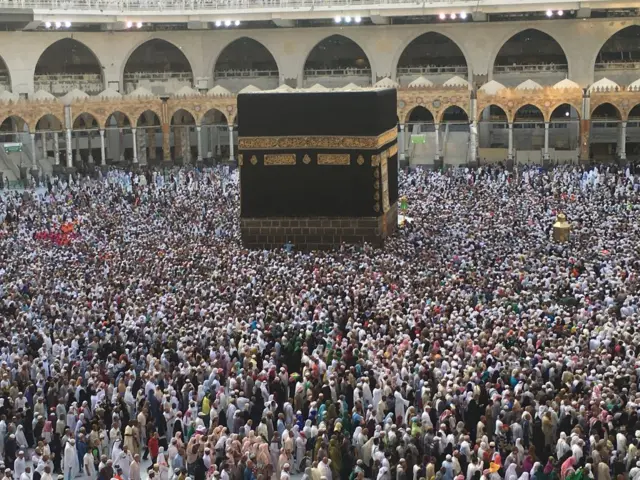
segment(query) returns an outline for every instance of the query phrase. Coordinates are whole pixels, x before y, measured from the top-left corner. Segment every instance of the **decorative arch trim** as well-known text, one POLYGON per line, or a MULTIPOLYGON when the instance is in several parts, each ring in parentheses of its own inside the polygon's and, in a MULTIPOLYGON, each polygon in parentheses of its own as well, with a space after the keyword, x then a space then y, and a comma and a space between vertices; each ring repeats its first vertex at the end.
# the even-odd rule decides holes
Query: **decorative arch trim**
MULTIPOLYGON (((432 110, 423 105, 414 105, 407 111, 404 117, 404 123, 408 123, 412 112, 416 109, 419 108, 423 108, 429 112, 432 116, 434 120, 434 123, 437 123, 437 113, 435 116, 432 110)), ((398 117, 401 118, 400 114, 398 117)))
MULTIPOLYGON (((120 110, 116 110, 109 113, 105 116, 104 122, 102 122, 102 125, 104 125, 104 128, 111 128, 106 124, 109 120, 114 114, 119 113, 123 115, 129 122, 129 124, 131 128, 135 128, 135 124, 132 123, 131 120, 130 116, 126 113, 120 110)), ((118 125, 117 129, 118 128, 122 128, 125 126, 123 125, 118 125)))
MULTIPOLYGON (((203 123, 205 116, 210 112, 215 111, 220 113, 224 119, 225 123, 223 124, 228 125, 229 123, 229 115, 222 109, 214 107, 212 107, 203 112, 203 113, 199 121, 200 126, 205 124, 203 123)), ((218 125, 220 124, 216 124, 214 125, 218 125)), ((234 118, 235 120, 235 115, 234 118)))
POLYGON ((482 105, 478 105, 476 116, 476 121, 480 122, 482 115, 486 109, 492 107, 490 106, 495 106, 500 108, 504 112, 505 116, 506 122, 509 122, 509 108, 505 105, 499 102, 493 102, 482 105))
POLYGON ((306 54, 302 65, 302 71, 304 72, 306 68, 305 68, 310 55, 321 43, 330 38, 335 36, 339 36, 349 40, 356 44, 362 51, 366 57, 368 61, 373 75, 375 71, 374 60, 374 56, 360 43, 345 32, 342 33, 325 35, 312 46, 306 54))
POLYGON ((469 112, 465 106, 460 104, 455 103, 449 105, 445 108, 438 112, 437 123, 442 123, 446 111, 453 107, 455 107, 459 108, 463 110, 467 116, 467 117, 470 122, 471 116, 470 118, 469 112))
POLYGON ((222 49, 220 49, 216 56, 212 60, 209 70, 212 74, 215 79, 215 68, 220 57, 224 51, 234 43, 245 38, 253 40, 262 46, 270 54, 276 65, 277 70, 279 75, 282 70, 281 66, 276 57, 270 49, 261 41, 257 39, 251 35, 242 35, 242 36, 235 38, 226 43, 222 49))
POLYGON ((54 118, 60 123, 61 127, 61 129, 64 129, 64 121, 59 118, 58 114, 51 112, 45 112, 47 113, 40 114, 37 119, 36 119, 34 124, 34 128, 36 132, 48 132, 53 130, 38 130, 37 127, 38 123, 43 119, 48 116, 50 116, 54 118))
POLYGON ((182 53, 188 62, 191 74, 195 79, 195 75, 193 65, 197 64, 194 58, 190 58, 190 55, 172 41, 168 39, 164 38, 160 35, 157 35, 150 38, 146 38, 141 40, 135 44, 126 54, 124 62, 122 62, 121 70, 119 74, 120 81, 124 83, 124 74, 128 63, 134 53, 144 44, 155 40, 159 40, 167 42, 173 46, 182 53))
POLYGON ((36 62, 35 61, 32 77, 36 77, 35 76, 36 69, 42 58, 44 54, 49 48, 58 43, 64 40, 71 40, 85 47, 89 51, 100 68, 100 74, 104 81, 104 68, 101 61, 92 48, 91 48, 85 43, 78 40, 70 35, 70 36, 58 39, 54 41, 45 47, 40 53, 36 62))
POLYGON ((455 40, 449 35, 438 31, 434 29, 428 29, 428 30, 417 33, 413 32, 404 39, 394 55, 392 64, 393 66, 392 79, 396 80, 397 76, 398 64, 401 56, 413 41, 428 33, 435 33, 446 38, 456 45, 463 54, 468 73, 471 71, 470 67, 469 56, 465 50, 463 45, 455 40))
MULTIPOLYGON (((8 119, 13 118, 18 119, 24 122, 24 123, 27 127, 28 131, 31 132, 31 130, 27 121, 23 116, 13 113, 9 113, 9 114, 2 116, 0 116, 0 125, 1 125, 8 119)), ((24 132, 19 132, 22 133, 24 132)))
POLYGON ((516 35, 527 30, 535 30, 549 36, 555 41, 562 51, 567 62, 568 70, 568 78, 572 78, 571 67, 567 53, 567 50, 558 39, 554 36, 553 32, 548 31, 544 26, 538 25, 534 28, 523 28, 521 24, 509 30, 509 31, 497 45, 497 49, 495 50, 490 58, 490 63, 491 67, 488 72, 490 74, 490 78, 493 78, 497 57, 504 46, 516 35))
POLYGON ((591 106, 590 117, 593 121, 593 114, 596 110, 599 107, 605 105, 610 105, 614 107, 619 116, 619 120, 625 120, 629 116, 627 115, 623 115, 623 113, 620 107, 614 103, 609 101, 603 100, 591 106))
POLYGON ((136 123, 136 128, 140 126, 140 121, 144 115, 148 112, 150 112, 154 114, 158 119, 158 126, 162 126, 162 121, 161 114, 153 109, 151 108, 147 108, 147 109, 143 111, 135 117, 137 118, 136 123))

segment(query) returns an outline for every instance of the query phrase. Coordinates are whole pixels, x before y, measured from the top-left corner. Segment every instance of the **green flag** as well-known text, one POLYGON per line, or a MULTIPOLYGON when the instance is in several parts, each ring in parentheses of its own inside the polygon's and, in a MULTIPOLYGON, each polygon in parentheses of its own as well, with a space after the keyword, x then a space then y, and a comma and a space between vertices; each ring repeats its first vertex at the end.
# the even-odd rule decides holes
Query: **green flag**
POLYGON ((426 135, 424 134, 418 134, 416 135, 412 135, 411 138, 411 143, 414 144, 425 144, 426 142, 426 135))

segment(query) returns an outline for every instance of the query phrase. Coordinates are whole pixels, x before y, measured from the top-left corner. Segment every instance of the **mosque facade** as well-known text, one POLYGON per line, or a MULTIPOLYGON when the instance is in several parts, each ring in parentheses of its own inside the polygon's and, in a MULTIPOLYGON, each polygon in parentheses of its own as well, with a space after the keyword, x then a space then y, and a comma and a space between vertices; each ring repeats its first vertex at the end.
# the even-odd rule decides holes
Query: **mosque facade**
POLYGON ((396 88, 400 159, 414 163, 453 165, 509 160, 522 163, 567 162, 632 158, 640 149, 640 61, 636 62, 634 37, 640 30, 638 18, 579 18, 572 10, 573 18, 530 21, 453 22, 395 25, 336 25, 301 28, 244 28, 152 31, 145 28, 104 32, 72 32, 61 29, 1 32, 0 93, 0 136, 3 142, 22 144, 21 159, 2 151, 4 175, 17 177, 19 167, 44 170, 88 164, 197 162, 223 158, 235 161, 237 116, 236 99, 239 92, 276 89, 396 88))

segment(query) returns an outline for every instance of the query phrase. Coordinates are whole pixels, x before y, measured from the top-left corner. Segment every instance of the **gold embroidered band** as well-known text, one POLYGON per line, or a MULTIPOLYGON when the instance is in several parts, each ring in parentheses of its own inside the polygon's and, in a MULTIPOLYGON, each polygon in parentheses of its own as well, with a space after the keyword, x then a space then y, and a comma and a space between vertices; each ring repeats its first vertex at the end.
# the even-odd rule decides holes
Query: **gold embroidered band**
POLYGON ((295 154, 268 154, 264 156, 264 166, 289 165, 296 165, 296 158, 295 154))
POLYGON ((371 150, 380 148, 397 138, 397 129, 395 127, 377 136, 282 136, 240 137, 238 140, 238 148, 241 150, 263 150, 286 149, 300 149, 304 148, 309 149, 356 149, 371 150))

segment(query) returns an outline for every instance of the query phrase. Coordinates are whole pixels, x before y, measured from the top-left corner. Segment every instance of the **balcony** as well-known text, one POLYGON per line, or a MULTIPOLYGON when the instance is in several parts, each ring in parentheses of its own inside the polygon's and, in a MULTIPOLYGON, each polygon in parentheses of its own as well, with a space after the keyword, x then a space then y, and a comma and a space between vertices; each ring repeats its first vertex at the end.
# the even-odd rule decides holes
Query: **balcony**
POLYGON ((276 70, 263 70, 251 69, 243 70, 232 69, 228 70, 216 70, 214 73, 214 83, 223 87, 231 91, 238 91, 249 85, 253 85, 263 90, 268 90, 277 88, 279 84, 279 72, 276 70))
POLYGON ((530 79, 542 85, 552 85, 566 78, 568 74, 568 64, 548 64, 542 63, 540 64, 524 64, 502 65, 495 65, 493 71, 493 79, 508 87, 514 87, 526 80, 530 79))
POLYGON ((34 75, 34 87, 35 91, 42 90, 46 91, 55 96, 62 96, 74 89, 78 89, 89 94, 98 94, 104 90, 104 86, 102 78, 100 74, 51 74, 47 75, 34 75))
POLYGON ((351 83, 361 86, 367 86, 371 85, 372 75, 370 68, 349 68, 323 69, 304 69, 304 87, 310 87, 317 83, 329 88, 338 88, 351 83))
POLYGON ((193 87, 193 76, 191 72, 135 72, 124 74, 124 90, 125 94, 131 93, 137 88, 142 87, 158 95, 173 93, 185 86, 193 87))
POLYGON ((10 90, 11 86, 10 83, 10 78, 7 71, 0 71, 0 91, 5 90, 10 90))

